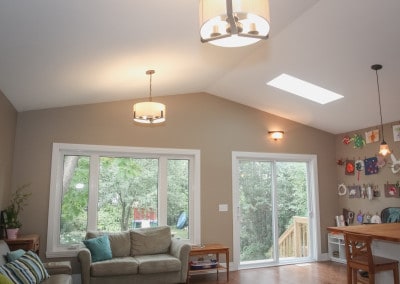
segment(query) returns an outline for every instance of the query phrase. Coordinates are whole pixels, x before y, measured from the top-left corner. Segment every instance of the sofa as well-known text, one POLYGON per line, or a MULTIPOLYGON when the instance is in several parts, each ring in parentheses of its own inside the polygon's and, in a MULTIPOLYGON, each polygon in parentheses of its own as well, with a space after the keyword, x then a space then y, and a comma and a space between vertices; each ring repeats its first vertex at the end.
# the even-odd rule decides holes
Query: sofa
POLYGON ((105 284, 128 283, 144 283, 148 284, 155 283, 185 283, 187 278, 190 246, 187 242, 171 237, 171 230, 169 226, 154 227, 136 229, 115 233, 111 233, 95 231, 88 231, 84 243, 86 247, 80 249, 78 253, 78 260, 81 266, 81 284, 105 284))
MULTIPOLYGON (((32 270, 33 268, 37 270, 41 270, 41 273, 40 273, 36 273, 36 277, 40 274, 42 279, 39 283, 44 284, 72 284, 71 265, 69 261, 52 262, 42 263, 38 256, 32 251, 26 252, 22 250, 15 251, 11 252, 7 244, 4 240, 0 240, 0 273, 1 277, 7 274, 1 273, 1 272, 8 271, 7 268, 12 266, 19 269, 20 271, 25 270, 32 270), (30 261, 23 262, 22 258, 28 259, 30 261), (29 266, 25 266, 22 264, 31 265, 29 266)), ((14 283, 7 279, 4 278, 0 280, 0 283, 14 283)), ((20 283, 25 283, 24 280, 19 279, 20 283)))

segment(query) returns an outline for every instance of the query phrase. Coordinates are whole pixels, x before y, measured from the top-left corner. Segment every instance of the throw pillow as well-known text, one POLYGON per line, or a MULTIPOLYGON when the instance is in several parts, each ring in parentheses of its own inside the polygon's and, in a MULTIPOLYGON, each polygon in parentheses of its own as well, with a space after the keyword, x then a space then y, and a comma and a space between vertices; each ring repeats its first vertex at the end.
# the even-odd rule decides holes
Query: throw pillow
POLYGON ((112 257, 112 253, 109 240, 108 235, 104 235, 95 238, 89 239, 83 241, 84 245, 90 250, 91 254, 92 262, 94 262, 111 259, 112 257))
POLYGON ((19 258, 0 267, 0 274, 4 275, 10 279, 15 283, 30 283, 34 284, 39 283, 49 277, 49 275, 40 259, 37 254, 31 251, 29 251, 19 258))
POLYGON ((26 253, 25 250, 21 249, 19 249, 14 251, 8 252, 7 252, 6 256, 7 262, 10 262, 16 260, 22 256, 26 253))
POLYGON ((145 228, 131 230, 131 256, 140 255, 144 255, 157 254, 168 253, 171 242, 171 231, 169 226, 159 226, 161 227, 145 228))

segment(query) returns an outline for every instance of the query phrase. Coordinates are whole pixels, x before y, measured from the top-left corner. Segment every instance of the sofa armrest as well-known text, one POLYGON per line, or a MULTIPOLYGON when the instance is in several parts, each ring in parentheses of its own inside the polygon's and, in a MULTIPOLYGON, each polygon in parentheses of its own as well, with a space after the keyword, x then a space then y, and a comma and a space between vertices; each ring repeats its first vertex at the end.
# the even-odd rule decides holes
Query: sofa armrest
POLYGON ((80 262, 81 270, 81 284, 89 284, 90 282, 90 276, 91 258, 91 254, 88 248, 81 248, 78 252, 78 261, 80 262))
POLYGON ((181 263, 182 263, 181 278, 181 282, 185 284, 187 276, 188 271, 189 255, 190 249, 191 251, 191 246, 185 241, 174 238, 172 238, 171 241, 170 254, 175 257, 180 259, 181 263))
POLYGON ((62 274, 67 274, 71 275, 72 273, 71 262, 69 261, 57 261, 53 262, 48 262, 44 263, 44 266, 49 274, 49 275, 62 274))

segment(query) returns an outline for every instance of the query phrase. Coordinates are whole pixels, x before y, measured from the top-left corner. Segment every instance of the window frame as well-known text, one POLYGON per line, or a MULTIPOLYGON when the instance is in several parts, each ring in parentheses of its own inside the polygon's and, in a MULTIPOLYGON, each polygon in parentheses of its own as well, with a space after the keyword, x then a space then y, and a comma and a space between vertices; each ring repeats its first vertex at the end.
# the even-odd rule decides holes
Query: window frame
MULTIPOLYGON (((167 164, 168 159, 189 159, 189 243, 201 243, 200 208, 200 193, 201 189, 200 184, 200 150, 192 149, 183 149, 161 148, 139 147, 95 145, 81 144, 57 143, 53 143, 51 169, 48 223, 46 258, 63 257, 74 257, 82 245, 78 244, 77 245, 65 246, 59 244, 60 228, 61 201, 62 197, 62 185, 65 155, 79 155, 91 157, 89 183, 89 193, 88 208, 97 208, 97 203, 99 164, 99 156, 120 157, 145 158, 158 158, 160 171, 159 176, 158 211, 166 209, 166 195, 167 185, 166 176, 161 173, 167 164)), ((93 210, 88 210, 88 230, 96 230, 97 218, 97 213, 93 210)), ((166 225, 166 218, 160 218, 159 225, 166 225)))

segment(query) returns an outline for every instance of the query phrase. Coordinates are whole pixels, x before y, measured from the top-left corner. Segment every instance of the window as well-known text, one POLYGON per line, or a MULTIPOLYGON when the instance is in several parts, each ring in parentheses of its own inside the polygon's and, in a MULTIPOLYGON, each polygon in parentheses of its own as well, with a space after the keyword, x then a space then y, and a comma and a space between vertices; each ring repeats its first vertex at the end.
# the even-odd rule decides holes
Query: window
POLYGON ((81 245, 87 230, 97 230, 114 232, 132 229, 162 225, 170 225, 174 235, 179 238, 186 239, 192 243, 200 243, 200 150, 161 149, 67 144, 54 143, 53 148, 49 208, 47 250, 46 257, 74 256, 81 245))

